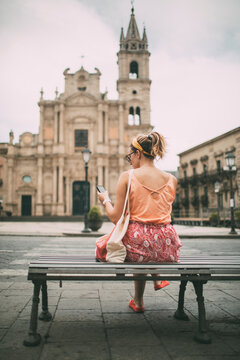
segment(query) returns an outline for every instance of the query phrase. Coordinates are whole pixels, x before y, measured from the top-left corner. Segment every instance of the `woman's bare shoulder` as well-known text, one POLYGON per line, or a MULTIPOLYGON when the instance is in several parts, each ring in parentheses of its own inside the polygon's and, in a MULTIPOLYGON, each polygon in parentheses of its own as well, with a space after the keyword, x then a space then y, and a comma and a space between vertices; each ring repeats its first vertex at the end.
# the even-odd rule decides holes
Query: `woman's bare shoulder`
POLYGON ((129 171, 125 171, 121 173, 119 178, 119 182, 125 183, 128 182, 129 175, 129 171))

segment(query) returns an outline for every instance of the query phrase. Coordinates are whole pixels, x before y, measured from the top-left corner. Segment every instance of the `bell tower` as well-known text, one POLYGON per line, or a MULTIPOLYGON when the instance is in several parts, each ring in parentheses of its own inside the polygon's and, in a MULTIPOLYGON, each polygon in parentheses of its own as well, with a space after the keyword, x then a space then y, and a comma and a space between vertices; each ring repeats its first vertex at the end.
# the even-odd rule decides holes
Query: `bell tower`
POLYGON ((130 20, 126 36, 125 37, 123 28, 121 29, 120 42, 120 48, 117 54, 118 58, 119 77, 117 83, 117 90, 119 94, 119 100, 123 101, 127 104, 128 120, 128 125, 136 126, 143 125, 150 125, 150 89, 151 81, 149 78, 149 58, 150 54, 148 50, 148 43, 145 26, 144 26, 142 39, 140 36, 134 13, 134 9, 132 6, 130 20))

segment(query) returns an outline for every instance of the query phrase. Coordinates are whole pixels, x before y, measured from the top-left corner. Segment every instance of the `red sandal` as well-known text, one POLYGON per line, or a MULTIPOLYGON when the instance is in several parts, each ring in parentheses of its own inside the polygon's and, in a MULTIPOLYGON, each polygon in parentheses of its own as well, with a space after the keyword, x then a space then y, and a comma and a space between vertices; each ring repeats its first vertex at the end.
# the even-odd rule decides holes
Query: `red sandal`
POLYGON ((167 281, 161 281, 161 283, 157 285, 154 285, 154 287, 155 291, 156 291, 165 287, 171 284, 167 281))
POLYGON ((142 307, 137 307, 135 304, 134 299, 131 299, 129 303, 129 306, 133 311, 138 312, 144 312, 145 308, 144 310, 144 306, 142 307))

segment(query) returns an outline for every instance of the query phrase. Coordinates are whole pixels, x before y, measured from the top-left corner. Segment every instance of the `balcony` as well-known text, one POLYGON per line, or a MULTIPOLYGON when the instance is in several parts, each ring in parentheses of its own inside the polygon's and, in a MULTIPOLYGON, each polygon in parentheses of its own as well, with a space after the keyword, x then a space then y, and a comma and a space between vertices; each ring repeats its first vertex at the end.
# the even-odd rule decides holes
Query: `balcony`
POLYGON ((228 179, 229 176, 228 171, 224 171, 223 169, 214 169, 216 170, 206 171, 200 174, 196 174, 190 177, 179 178, 179 183, 182 188, 188 187, 188 183, 189 184, 194 187, 194 186, 208 184, 215 183, 216 181, 223 182, 224 179, 228 179))

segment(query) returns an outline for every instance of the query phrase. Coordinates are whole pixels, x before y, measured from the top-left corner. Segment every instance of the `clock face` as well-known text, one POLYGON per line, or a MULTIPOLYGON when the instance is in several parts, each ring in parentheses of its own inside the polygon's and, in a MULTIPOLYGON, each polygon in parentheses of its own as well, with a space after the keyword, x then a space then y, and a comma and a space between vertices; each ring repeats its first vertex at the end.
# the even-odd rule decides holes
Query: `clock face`
POLYGON ((31 176, 26 175, 22 177, 23 182, 28 183, 30 183, 32 180, 31 176))

